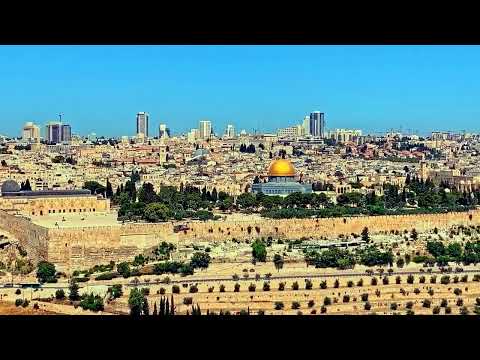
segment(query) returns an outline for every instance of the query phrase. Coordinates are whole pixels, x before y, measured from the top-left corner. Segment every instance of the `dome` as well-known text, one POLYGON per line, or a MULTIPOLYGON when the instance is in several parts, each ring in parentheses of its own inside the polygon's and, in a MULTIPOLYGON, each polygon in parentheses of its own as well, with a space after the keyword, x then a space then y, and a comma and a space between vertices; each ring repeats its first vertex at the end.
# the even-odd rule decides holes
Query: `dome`
POLYGON ((285 159, 280 159, 273 161, 270 166, 268 172, 268 176, 275 177, 291 177, 295 176, 295 169, 290 161, 289 161, 285 159))
POLYGON ((18 183, 13 180, 8 180, 4 182, 1 187, 1 191, 2 193, 11 192, 19 192, 21 188, 18 183))

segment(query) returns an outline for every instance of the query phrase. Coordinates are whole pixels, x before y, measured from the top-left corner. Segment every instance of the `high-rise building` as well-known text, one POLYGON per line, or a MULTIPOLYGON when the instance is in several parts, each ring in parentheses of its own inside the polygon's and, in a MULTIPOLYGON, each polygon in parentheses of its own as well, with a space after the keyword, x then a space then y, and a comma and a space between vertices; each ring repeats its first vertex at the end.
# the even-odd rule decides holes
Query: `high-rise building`
POLYGON ((72 138, 71 133, 71 126, 67 124, 63 124, 60 122, 49 122, 46 127, 46 135, 45 137, 48 143, 53 144, 58 144, 64 142, 70 142, 72 138))
POLYGON ((187 138, 188 142, 195 142, 199 137, 199 130, 195 128, 194 129, 190 129, 192 130, 187 134, 187 138))
POLYGON ((230 138, 234 138, 235 136, 235 130, 234 125, 228 124, 225 131, 225 137, 230 138))
POLYGON ((325 135, 325 126, 324 113, 317 111, 310 113, 310 135, 323 138, 325 135))
POLYGON ((167 128, 166 124, 160 124, 159 127, 159 138, 169 138, 170 136, 170 130, 171 129, 167 128))
POLYGON ((306 115, 303 121, 303 132, 305 136, 311 135, 310 134, 310 117, 306 115))
POLYGON ((204 120, 199 122, 199 137, 204 140, 212 138, 211 137, 212 131, 212 127, 211 122, 207 120, 204 120))
POLYGON ((71 142, 72 138, 71 130, 71 126, 66 124, 62 124, 61 126, 62 138, 61 142, 71 142))
POLYGON ((137 135, 142 134, 144 134, 145 138, 148 138, 149 134, 148 132, 149 126, 149 114, 145 112, 138 112, 136 118, 136 133, 137 135))
POLYGON ((22 132, 22 140, 24 141, 35 142, 39 142, 40 140, 40 128, 32 122, 27 122, 24 126, 22 132))

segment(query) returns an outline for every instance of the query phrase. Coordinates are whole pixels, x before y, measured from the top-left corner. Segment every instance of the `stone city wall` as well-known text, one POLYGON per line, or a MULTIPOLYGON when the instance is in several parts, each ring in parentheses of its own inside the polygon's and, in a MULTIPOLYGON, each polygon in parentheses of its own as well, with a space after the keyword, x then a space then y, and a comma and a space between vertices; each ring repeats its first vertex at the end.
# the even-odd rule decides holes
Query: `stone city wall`
POLYGON ((16 238, 22 247, 26 250, 29 257, 35 262, 48 258, 48 233, 47 229, 34 224, 27 218, 12 215, 0 210, 0 228, 6 231, 16 238))
POLYGON ((113 261, 118 262, 132 259, 136 255, 149 248, 156 246, 162 241, 172 242, 177 244, 201 241, 245 240, 260 237, 268 237, 288 239, 299 239, 303 237, 318 238, 324 236, 329 237, 354 233, 360 234, 364 227, 368 228, 371 234, 395 230, 402 231, 415 229, 420 232, 435 228, 444 229, 454 225, 480 225, 480 211, 441 214, 382 216, 311 219, 261 219, 245 221, 214 221, 202 222, 198 221, 180 222, 188 227, 186 231, 174 232, 174 222, 154 224, 133 223, 113 226, 66 228, 54 228, 46 229, 33 224, 26 219, 1 213, 0 226, 17 236, 30 254, 35 253, 37 258, 41 258, 55 263, 60 270, 68 272, 79 269, 85 269, 98 264, 103 264, 113 261))

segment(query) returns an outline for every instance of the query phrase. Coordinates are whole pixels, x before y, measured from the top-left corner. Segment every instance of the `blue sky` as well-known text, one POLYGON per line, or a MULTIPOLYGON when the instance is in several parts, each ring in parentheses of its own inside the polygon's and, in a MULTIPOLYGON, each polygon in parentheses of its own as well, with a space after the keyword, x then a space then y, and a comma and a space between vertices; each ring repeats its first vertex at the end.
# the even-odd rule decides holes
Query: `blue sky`
POLYGON ((391 128, 414 129, 424 133, 433 129, 479 131, 480 109, 480 46, 0 46, 0 134, 19 136, 23 122, 32 121, 43 126, 47 121, 57 119, 60 111, 65 121, 71 124, 74 133, 85 135, 91 132, 107 136, 133 135, 135 131, 135 116, 138 111, 150 112, 150 132, 157 134, 159 123, 166 122, 175 134, 198 126, 198 120, 209 119, 217 132, 223 131, 227 123, 233 123, 238 129, 271 131, 298 123, 311 111, 324 111, 328 128, 360 128, 367 132, 384 131, 391 128))

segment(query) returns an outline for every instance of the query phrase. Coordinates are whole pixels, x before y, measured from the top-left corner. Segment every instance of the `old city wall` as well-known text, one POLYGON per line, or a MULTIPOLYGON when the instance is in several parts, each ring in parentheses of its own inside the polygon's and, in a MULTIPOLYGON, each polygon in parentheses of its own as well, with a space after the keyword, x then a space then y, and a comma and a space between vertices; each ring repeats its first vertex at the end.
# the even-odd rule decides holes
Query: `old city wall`
POLYGON ((368 227, 371 233, 410 230, 414 228, 419 232, 435 228, 444 229, 454 225, 480 225, 480 210, 468 212, 425 215, 380 216, 345 218, 309 219, 284 219, 280 220, 260 219, 245 221, 217 221, 203 222, 195 221, 184 223, 189 229, 175 233, 173 223, 148 224, 125 224, 121 225, 69 228, 46 228, 33 224, 27 219, 10 215, 0 210, 0 226, 16 237, 34 260, 44 259, 55 263, 60 270, 69 272, 78 269, 85 269, 97 264, 105 264, 112 260, 116 262, 130 260, 136 255, 149 248, 156 246, 162 241, 177 243, 186 243, 200 241, 246 240, 258 237, 269 237, 291 239, 306 237, 318 238, 322 236, 332 237, 342 234, 360 233, 364 227, 368 227))
POLYGON ((48 259, 64 271, 69 271, 85 269, 98 264, 105 264, 111 261, 119 262, 129 260, 143 251, 157 245, 162 241, 176 241, 171 224, 127 224, 115 226, 85 227, 76 228, 48 229, 48 259))
POLYGON ((42 227, 34 224, 28 219, 21 217, 12 215, 0 210, 0 228, 5 230, 17 239, 22 247, 26 250, 29 257, 35 262, 43 259, 47 259, 48 255, 48 230, 42 227))
POLYGON ((339 235, 360 234, 366 226, 371 234, 396 230, 402 231, 415 229, 419 232, 436 228, 443 229, 455 225, 480 225, 480 211, 476 210, 469 212, 455 212, 443 214, 433 214, 386 216, 377 216, 313 219, 283 219, 279 220, 267 219, 262 219, 245 222, 221 222, 199 223, 188 223, 190 229, 180 234, 180 240, 196 240, 215 241, 234 238, 238 240, 243 240, 255 237, 264 237, 271 236, 276 238, 299 239, 303 237, 311 237, 318 238, 324 236, 330 237, 339 235))

